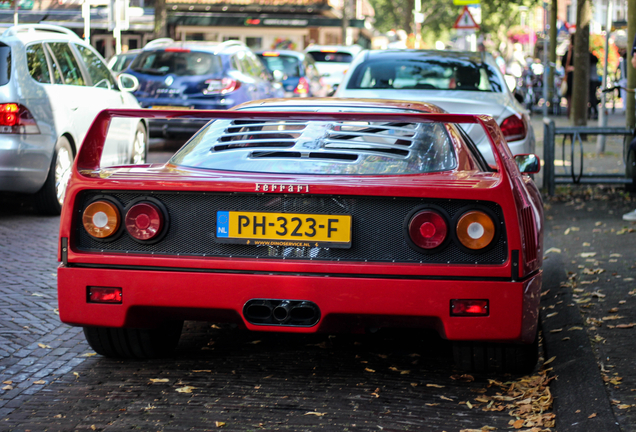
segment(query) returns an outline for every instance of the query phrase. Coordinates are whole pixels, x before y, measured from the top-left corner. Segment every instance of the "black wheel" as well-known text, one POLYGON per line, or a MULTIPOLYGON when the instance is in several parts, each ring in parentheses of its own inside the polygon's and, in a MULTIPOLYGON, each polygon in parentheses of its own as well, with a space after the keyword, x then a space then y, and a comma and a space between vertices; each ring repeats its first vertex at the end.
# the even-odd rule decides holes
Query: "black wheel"
POLYGON ((535 337, 535 341, 531 344, 504 344, 481 342, 454 342, 453 348, 454 359, 457 367, 467 372, 478 372, 485 373, 489 372, 522 374, 532 372, 538 360, 538 337, 535 337))
POLYGON ((178 344, 184 322, 178 322, 168 322, 157 328, 149 329, 114 328, 106 327, 84 327, 84 334, 87 341, 94 351, 106 357, 143 359, 160 358, 171 354, 178 344))
POLYGON ((139 122, 137 125, 135 134, 133 142, 131 154, 129 162, 132 164, 141 164, 145 163, 147 159, 148 145, 148 135, 145 127, 143 123, 139 122))
POLYGON ((49 215, 56 215, 60 214, 71 172, 74 156, 72 148, 67 138, 61 136, 56 144, 48 174, 44 184, 40 190, 35 195, 35 201, 36 207, 39 213, 49 215))

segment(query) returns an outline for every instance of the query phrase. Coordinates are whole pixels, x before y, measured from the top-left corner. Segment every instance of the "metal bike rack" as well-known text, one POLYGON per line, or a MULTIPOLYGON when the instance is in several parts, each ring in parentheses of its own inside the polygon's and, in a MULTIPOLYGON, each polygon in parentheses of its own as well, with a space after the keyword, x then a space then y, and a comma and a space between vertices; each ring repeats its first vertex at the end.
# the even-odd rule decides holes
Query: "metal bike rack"
POLYGON ((556 127, 553 119, 544 116, 544 164, 543 187, 550 196, 554 195, 556 183, 591 184, 633 184, 633 179, 624 174, 610 173, 584 173, 584 156, 582 135, 606 135, 633 136, 634 130, 617 127, 556 127), (557 134, 563 136, 562 144, 562 160, 566 161, 566 148, 569 143, 569 155, 571 163, 569 169, 563 165, 564 173, 555 173, 556 139, 557 134), (577 147, 580 153, 579 171, 576 173, 574 160, 577 147))

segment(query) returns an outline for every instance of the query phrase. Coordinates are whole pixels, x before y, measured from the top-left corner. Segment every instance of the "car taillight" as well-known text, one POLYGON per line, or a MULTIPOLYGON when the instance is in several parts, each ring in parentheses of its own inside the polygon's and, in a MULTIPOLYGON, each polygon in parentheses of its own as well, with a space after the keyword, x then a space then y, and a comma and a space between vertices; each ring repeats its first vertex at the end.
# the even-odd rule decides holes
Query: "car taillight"
POLYGON ((100 240, 111 236, 117 232, 121 222, 121 216, 118 208, 113 203, 106 201, 96 201, 87 206, 83 213, 82 219, 83 225, 89 235, 100 240))
POLYGON ((125 218, 125 225, 128 232, 132 237, 138 240, 145 241, 155 239, 162 231, 164 224, 164 219, 163 212, 154 204, 147 202, 143 202, 133 205, 127 212, 125 218))
POLYGON ((220 79, 209 79, 204 82, 209 86, 203 90, 203 94, 224 94, 232 92, 238 89, 241 85, 240 81, 235 80, 230 78, 224 78, 220 79))
POLYGON ((5 103, 0 105, 0 133, 11 134, 36 134, 40 132, 35 120, 27 108, 17 103, 5 103))
POLYGON ((294 93, 298 94, 305 95, 308 93, 309 89, 309 84, 307 80, 303 77, 302 76, 299 80, 298 84, 294 90, 294 93))
POLYGON ((447 237, 448 231, 448 226, 444 217, 436 211, 430 210, 424 210, 415 214, 411 219, 408 225, 408 233, 410 238, 415 245, 423 249, 433 249, 441 245, 447 237))
POLYGON ((122 288, 118 287, 104 287, 88 286, 88 301, 94 303, 113 303, 122 304, 122 288))
POLYGON ((461 216, 457 222, 456 231, 457 237, 461 244, 467 248, 473 250, 483 249, 491 243, 496 234, 495 225, 491 217, 485 213, 480 211, 468 211, 461 216))
POLYGON ((525 138, 527 134, 527 126, 525 121, 523 117, 518 114, 514 114, 503 121, 500 127, 505 138, 507 142, 517 141, 525 138))
POLYGON ((487 316, 489 313, 489 300, 465 299, 452 299, 450 307, 450 316, 487 316))

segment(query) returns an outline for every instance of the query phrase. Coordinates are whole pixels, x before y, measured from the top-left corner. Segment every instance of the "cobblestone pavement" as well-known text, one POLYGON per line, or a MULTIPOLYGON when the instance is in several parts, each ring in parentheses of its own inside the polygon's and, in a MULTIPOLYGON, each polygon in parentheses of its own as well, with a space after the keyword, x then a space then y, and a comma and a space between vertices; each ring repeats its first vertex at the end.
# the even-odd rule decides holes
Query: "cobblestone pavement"
POLYGON ((40 217, 20 208, 20 203, 9 200, 0 201, 0 292, 2 299, 0 306, 0 376, 5 384, 0 384, 0 417, 7 414, 49 383, 68 373, 85 359, 77 356, 86 350, 79 329, 61 325, 57 313, 56 266, 58 217, 40 217))

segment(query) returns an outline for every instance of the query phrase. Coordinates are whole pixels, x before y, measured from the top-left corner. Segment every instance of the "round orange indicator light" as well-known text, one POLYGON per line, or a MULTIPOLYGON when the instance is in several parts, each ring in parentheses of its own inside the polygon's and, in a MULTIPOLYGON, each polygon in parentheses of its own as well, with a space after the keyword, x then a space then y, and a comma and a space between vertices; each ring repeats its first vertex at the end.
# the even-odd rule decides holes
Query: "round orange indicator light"
POLYGON ((102 239, 110 236, 117 232, 121 222, 121 217, 119 211, 115 205, 107 201, 97 201, 90 204, 84 211, 82 220, 84 227, 89 234, 95 238, 102 239))
POLYGON ((462 215, 458 220, 456 229, 457 237, 461 244, 466 247, 473 250, 483 249, 491 243, 495 235, 495 226, 493 221, 490 216, 480 211, 469 211, 462 215))

